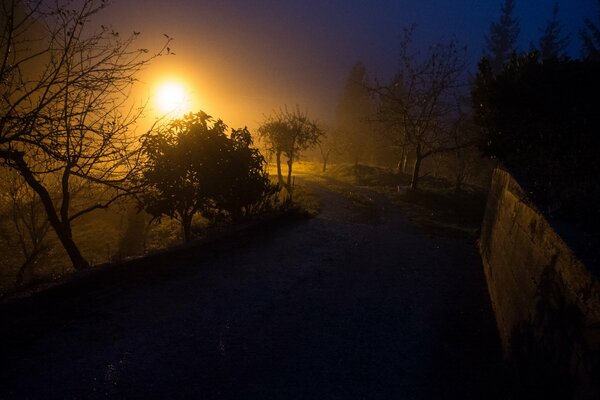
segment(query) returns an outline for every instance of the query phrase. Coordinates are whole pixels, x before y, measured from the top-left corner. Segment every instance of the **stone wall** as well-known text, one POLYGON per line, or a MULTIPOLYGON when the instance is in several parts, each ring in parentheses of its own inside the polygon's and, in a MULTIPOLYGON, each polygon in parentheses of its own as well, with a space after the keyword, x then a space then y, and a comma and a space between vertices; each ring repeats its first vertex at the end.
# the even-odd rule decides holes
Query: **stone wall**
POLYGON ((514 364, 519 387, 544 396, 567 398, 585 398, 598 395, 600 348, 600 286, 597 278, 593 276, 553 229, 544 217, 528 199, 524 191, 508 172, 496 168, 493 177, 479 243, 489 292, 506 358, 514 364))

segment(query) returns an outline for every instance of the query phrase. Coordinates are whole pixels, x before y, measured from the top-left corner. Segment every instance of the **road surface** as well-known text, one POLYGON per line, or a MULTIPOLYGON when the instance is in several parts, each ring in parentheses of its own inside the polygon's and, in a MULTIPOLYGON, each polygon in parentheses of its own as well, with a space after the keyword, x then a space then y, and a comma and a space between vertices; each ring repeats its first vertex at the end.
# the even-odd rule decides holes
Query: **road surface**
POLYGON ((477 250, 469 239, 425 235, 416 230, 401 212, 378 195, 363 191, 371 203, 360 205, 314 181, 305 183, 320 195, 323 210, 317 217, 258 231, 247 236, 173 254, 165 254, 92 276, 21 301, 1 306, 0 399, 160 398, 227 399, 413 399, 446 398, 474 399, 499 397, 503 386, 499 344, 477 250))

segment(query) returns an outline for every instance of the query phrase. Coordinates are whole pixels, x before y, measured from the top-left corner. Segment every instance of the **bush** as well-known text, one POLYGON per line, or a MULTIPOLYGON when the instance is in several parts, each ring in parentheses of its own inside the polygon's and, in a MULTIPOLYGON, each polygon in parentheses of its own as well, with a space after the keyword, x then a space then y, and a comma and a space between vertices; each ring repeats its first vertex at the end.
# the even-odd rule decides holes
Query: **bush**
POLYGON ((261 211, 270 205, 271 198, 279 189, 271 183, 265 168, 265 160, 258 150, 252 147, 252 138, 247 129, 232 130, 227 136, 227 126, 220 120, 214 120, 202 111, 174 121, 155 132, 151 132, 143 138, 143 147, 148 161, 142 178, 146 188, 143 198, 143 204, 146 211, 155 217, 167 216, 178 220, 182 225, 185 242, 190 240, 192 220, 197 213, 211 220, 224 219, 236 220, 261 211))
POLYGON ((554 59, 541 61, 536 52, 513 58, 497 75, 493 73, 488 62, 484 59, 480 64, 472 91, 473 104, 476 114, 476 121, 481 129, 480 149, 487 155, 498 158, 516 176, 542 209, 554 216, 570 219, 589 229, 600 223, 600 211, 597 206, 600 195, 600 179, 595 168, 600 139, 597 131, 600 127, 600 63, 587 60, 554 59))

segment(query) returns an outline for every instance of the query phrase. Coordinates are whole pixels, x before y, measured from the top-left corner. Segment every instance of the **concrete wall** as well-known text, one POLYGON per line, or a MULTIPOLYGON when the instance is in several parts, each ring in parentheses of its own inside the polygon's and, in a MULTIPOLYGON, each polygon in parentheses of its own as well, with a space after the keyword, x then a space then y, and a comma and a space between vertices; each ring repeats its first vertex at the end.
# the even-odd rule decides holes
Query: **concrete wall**
POLYGON ((493 176, 479 243, 489 291, 505 355, 515 366, 522 386, 541 395, 540 390, 553 397, 586 398, 598 395, 600 361, 600 284, 582 262, 578 260, 548 222, 528 200, 523 190, 507 171, 496 169, 493 176))

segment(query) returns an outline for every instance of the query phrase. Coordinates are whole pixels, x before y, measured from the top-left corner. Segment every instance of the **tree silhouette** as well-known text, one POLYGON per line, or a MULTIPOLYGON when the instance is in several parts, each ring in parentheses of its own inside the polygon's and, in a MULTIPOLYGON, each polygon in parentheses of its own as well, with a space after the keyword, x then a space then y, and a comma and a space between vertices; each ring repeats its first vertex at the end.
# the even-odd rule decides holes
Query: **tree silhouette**
POLYGON ((498 158, 520 178, 520 182, 533 192, 538 206, 544 207, 553 214, 571 215, 584 225, 597 229, 600 217, 596 204, 600 198, 600 180, 596 171, 597 149, 600 141, 596 131, 600 124, 598 92, 600 87, 597 61, 560 59, 547 62, 542 61, 536 52, 513 58, 500 73, 495 74, 486 59, 481 62, 472 89, 473 106, 481 135, 480 148, 486 155, 498 158))
POLYGON ((311 148, 317 144, 325 133, 314 120, 310 119, 307 113, 300 111, 298 107, 293 112, 285 108, 268 117, 258 129, 259 135, 267 142, 269 149, 276 157, 276 162, 279 185, 285 188, 291 201, 292 195, 292 171, 293 163, 299 156, 302 151, 311 148), (287 156, 287 180, 284 182, 282 173, 281 160, 282 155, 287 156))
MULTIPOLYGON (((596 61, 600 59, 600 28, 598 28, 597 24, 589 18, 584 19, 584 27, 581 32, 581 36, 583 47, 583 54, 585 58, 591 59, 596 61)), ((598 0, 599 12, 600 17, 600 0, 598 0)))
POLYGON ((555 3, 553 8, 552 17, 548 22, 539 41, 539 47, 540 55, 543 60, 547 60, 555 58, 564 57, 569 43, 569 37, 561 35, 562 25, 558 18, 559 9, 558 7, 558 3, 555 3))
POLYGON ((11 256, 15 256, 19 259, 20 265, 16 273, 15 286, 19 287, 25 282, 25 278, 53 247, 47 237, 50 229, 50 224, 44 212, 43 206, 39 198, 36 194, 15 171, 6 169, 1 171, 2 177, 0 184, 0 205, 5 213, 2 217, 3 223, 0 227, 0 236, 5 244, 11 248, 11 256))
POLYGON ((403 151, 407 148, 414 156, 414 161, 411 184, 411 189, 418 189, 422 161, 435 154, 447 152, 470 145, 469 141, 461 135, 464 116, 460 109, 461 86, 463 82, 465 70, 465 50, 454 43, 432 45, 426 55, 416 57, 410 48, 413 28, 405 30, 400 52, 401 63, 398 71, 389 85, 372 88, 379 98, 377 120, 389 133, 392 143, 403 151))
POLYGON ((372 116, 373 106, 370 97, 367 73, 364 64, 359 61, 352 67, 341 94, 336 110, 336 128, 335 133, 350 161, 357 164, 370 152, 372 153, 372 148, 373 136, 370 130, 369 121, 372 116))
POLYGON ((185 242, 190 242, 192 220, 195 215, 199 214, 212 219, 224 212, 233 220, 238 220, 242 217, 258 211, 266 205, 271 196, 277 191, 277 187, 271 184, 265 169, 265 161, 261 154, 253 148, 251 136, 247 129, 232 130, 231 135, 227 136, 227 127, 222 120, 214 120, 204 112, 198 112, 173 121, 154 132, 150 132, 143 137, 143 147, 147 160, 142 180, 147 189, 143 197, 143 205, 146 211, 155 217, 168 216, 176 219, 181 223, 185 242))
POLYGON ((162 53, 152 54, 135 46, 136 32, 126 38, 104 26, 97 29, 89 25, 91 18, 106 6, 106 1, 83 0, 78 8, 71 8, 75 3, 64 1, 49 2, 41 1, 28 2, 17 0, 2 2, 0 42, 0 159, 5 166, 18 172, 40 199, 48 219, 76 270, 89 266, 72 237, 72 222, 80 216, 99 208, 106 208, 118 198, 127 193, 129 181, 138 159, 131 130, 142 109, 129 106, 127 96, 137 74, 148 62, 162 53), (80 194, 86 194, 92 190, 102 194, 99 198, 78 199, 80 194))
POLYGON ((493 71, 499 71, 502 67, 509 59, 512 54, 516 52, 516 45, 520 30, 519 22, 513 15, 515 4, 515 0, 505 0, 501 12, 500 20, 491 24, 490 29, 489 36, 486 36, 486 56, 489 60, 493 71))
POLYGON ((322 162, 322 172, 325 173, 326 171, 332 155, 336 155, 339 156, 342 152, 343 145, 340 143, 342 140, 342 134, 334 129, 324 128, 324 135, 320 139, 317 145, 322 162))

